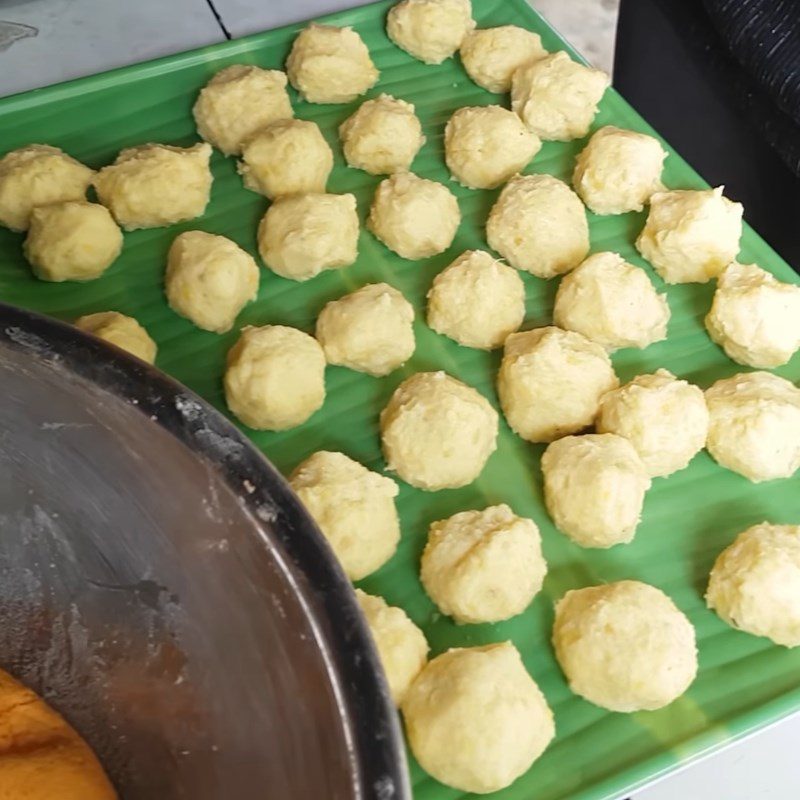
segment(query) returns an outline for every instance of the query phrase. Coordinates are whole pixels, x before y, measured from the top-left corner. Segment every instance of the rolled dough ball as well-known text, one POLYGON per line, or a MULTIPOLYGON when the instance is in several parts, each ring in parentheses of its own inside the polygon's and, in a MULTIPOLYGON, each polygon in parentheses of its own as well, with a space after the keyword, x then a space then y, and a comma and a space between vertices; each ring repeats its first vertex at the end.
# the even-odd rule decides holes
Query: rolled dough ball
POLYGON ((428 293, 427 322, 434 331, 447 336, 465 346, 483 349, 501 347, 508 335, 519 328, 525 316, 525 287, 517 271, 498 261, 484 251, 466 251, 436 276, 428 293))
POLYGON ((596 425, 597 433, 613 433, 628 439, 636 450, 651 477, 664 477, 684 468, 704 446, 709 428, 709 415, 703 392, 700 388, 677 378, 667 370, 659 369, 655 373, 638 376, 623 386, 604 395, 601 400, 596 425))
POLYGON ((786 364, 800 347, 800 286, 778 281, 774 276, 756 265, 748 265, 732 262, 720 274, 710 311, 705 320, 705 325, 712 340, 723 348, 727 355, 737 363, 758 368, 773 368, 786 364))
POLYGON ((594 133, 586 146, 577 157, 573 177, 573 186, 583 201, 594 213, 602 215, 619 214, 631 211, 641 211, 653 193, 664 189, 661 179, 663 164, 667 154, 657 139, 648 135, 612 126, 604 126, 594 133))
POLYGON ((326 104, 350 102, 367 91, 378 81, 379 73, 372 61, 368 50, 358 33, 349 27, 342 28, 311 23, 298 34, 286 62, 288 77, 292 85, 308 102, 326 104))
POLYGON ((359 589, 354 589, 360 607, 365 616, 377 648, 381 663, 385 672, 392 699, 397 706, 401 704, 409 686, 426 664, 429 647, 424 635, 401 608, 388 605, 382 597, 368 594, 359 589))
POLYGON ((351 194, 340 195, 315 193, 280 197, 271 204, 258 228, 258 245, 260 254, 266 265, 277 274, 296 281, 305 281, 317 275, 323 270, 339 268, 352 264, 356 260, 359 228, 355 196, 351 194))
POLYGON ((459 49, 465 36, 475 27, 470 0, 404 0, 390 9, 387 19, 387 34, 394 43, 414 57, 428 64, 439 64, 451 56, 459 49))
POLYGON ((556 656, 573 692, 598 706, 617 712, 631 712, 657 709, 667 705, 682 695, 694 680, 697 670, 697 655, 694 627, 668 596, 655 587, 636 581, 626 580, 604 585, 569 591, 556 605, 553 638, 556 656))
POLYGON ((429 662, 408 690, 402 708, 409 745, 422 768, 437 780, 460 791, 483 794, 497 791, 508 786, 529 769, 546 748, 555 734, 553 715, 540 689, 525 669, 518 651, 510 641, 476 647, 451 649, 429 662))
POLYGON ((78 318, 74 323, 76 327, 127 351, 143 361, 152 364, 155 360, 157 352, 157 346, 144 328, 133 318, 114 311, 89 314, 78 318))
POLYGON ((285 195, 324 192, 333 166, 333 153, 315 122, 303 120, 289 119, 276 121, 260 131, 246 142, 237 168, 247 189, 265 195, 271 199, 285 195))
POLYGON ((711 572, 706 597, 707 606, 716 611, 723 620, 733 627, 757 636, 765 636, 777 644, 787 647, 800 647, 800 525, 776 525, 763 522, 740 533, 734 542, 719 555, 711 572))
POLYGON ((94 175, 93 171, 55 147, 34 144, 9 152, 0 159, 0 224, 14 231, 24 231, 28 229, 31 212, 34 207, 50 203, 74 200, 83 200, 94 175))
POLYGON ((68 280, 85 281, 99 277, 120 254, 123 242, 122 234, 109 212, 104 206, 80 200, 71 200, 34 207, 31 212, 28 234, 24 244, 25 255, 37 277, 43 280, 58 282, 68 280))
POLYGON ((421 581, 426 591, 442 613, 452 617, 459 623, 500 622, 523 612, 540 590, 548 568, 542 554, 539 530, 532 520, 515 515, 507 505, 502 504, 479 511, 465 511, 431 524, 421 563, 421 581))
POLYGON ((316 336, 324 350, 328 363, 343 366, 375 376, 383 376, 398 368, 412 356, 415 349, 415 339, 413 330, 414 308, 399 291, 386 283, 368 284, 358 290, 326 304, 317 319, 316 336))
POLYGON ((290 484, 327 539, 350 580, 358 580, 372 573, 389 560, 396 550, 400 535, 400 528, 395 502, 398 491, 397 484, 389 478, 369 470, 359 463, 338 452, 318 451, 299 465, 290 477, 290 484))
POLYGON ((506 419, 513 430, 523 438, 533 442, 549 442, 568 434, 575 433, 593 424, 603 394, 618 387, 619 383, 607 352, 599 345, 579 334, 554 327, 545 327, 512 334, 507 338, 497 381, 499 400, 506 419))
POLYGON ((593 253, 573 271, 562 279, 556 295, 553 316, 554 323, 564 329, 576 331, 611 351, 621 348, 633 347, 641 349, 666 338, 670 311, 666 296, 657 292, 645 270, 629 263, 615 252, 593 253))
POLYGON ((576 194, 563 182, 549 175, 538 174, 513 177, 505 187, 490 212, 486 230, 488 244, 513 266, 542 278, 548 278, 567 272, 577 266, 589 253, 589 230, 584 206, 576 194))
POLYGON ((445 186, 437 182, 421 178, 411 173, 397 173, 383 180, 376 189, 367 224, 368 229, 389 248, 404 258, 414 260, 430 257, 441 253, 451 245, 461 220, 461 216, 456 198, 445 186))
POLYGON ((461 107, 449 119, 445 129, 445 156, 447 165, 453 176, 464 186, 475 189, 494 188, 505 182, 525 167, 539 150, 541 146, 540 140, 526 128, 517 115, 499 106, 461 107))
POLYGON ((566 52, 560 51, 522 65, 512 74, 511 97, 512 110, 519 115, 528 128, 544 140, 568 141, 586 136, 597 112, 597 106, 610 82, 607 73, 574 62, 566 52))
POLYGON ((706 283, 737 257, 742 229, 743 205, 730 201, 722 195, 723 187, 706 190, 681 190, 657 192, 651 196, 649 213, 645 225, 636 242, 636 247, 644 258, 648 260, 667 283, 706 283))
POLYGON ((381 413, 380 422, 383 451, 389 468, 411 485, 428 491, 465 486, 477 478, 489 457, 495 451, 499 416, 486 399, 474 389, 440 371, 415 374, 400 384, 381 413))
POLYGON ((510 92, 513 73, 524 64, 548 55, 537 34, 514 25, 506 25, 497 27, 473 30, 465 36, 460 47, 461 61, 470 78, 480 86, 491 92, 498 93, 510 92))
POLYGON ((791 477, 800 467, 800 390, 787 380, 767 372, 741 373, 716 382, 704 393, 711 418, 706 446, 710 454, 720 465, 740 474, 755 483, 764 481, 791 477))
POLYGON ((261 129, 274 121, 291 118, 293 113, 286 87, 287 79, 286 74, 278 70, 267 70, 251 65, 232 65, 217 72, 201 91, 193 108, 193 113, 200 136, 226 155, 239 155, 247 139, 261 129))
POLYGON ((209 166, 212 149, 209 144, 204 143, 185 148, 156 144, 147 144, 122 150, 113 164, 103 168, 95 175, 93 183, 99 199, 112 213, 119 224, 126 230, 167 226, 201 216, 204 212, 208 203, 213 178, 209 166))
POLYGON ((351 167, 361 169, 371 174, 388 174, 407 171, 425 141, 420 123, 412 104, 384 93, 375 98, 364 102, 357 111, 340 125, 339 132, 345 158, 351 167))
POLYGON ((246 304, 256 298, 259 281, 259 269, 254 259, 228 238, 199 231, 187 231, 175 237, 169 251, 165 283, 167 299, 173 310, 190 320, 201 329, 223 334, 231 329, 238 314, 246 304))
POLYGON ((260 430, 285 430, 302 424, 323 405, 325 397, 325 385, 324 381, 325 359, 322 349, 313 337, 294 328, 277 325, 267 325, 262 327, 245 326, 237 342, 228 353, 224 384, 226 401, 229 409, 239 420, 249 427, 260 430))

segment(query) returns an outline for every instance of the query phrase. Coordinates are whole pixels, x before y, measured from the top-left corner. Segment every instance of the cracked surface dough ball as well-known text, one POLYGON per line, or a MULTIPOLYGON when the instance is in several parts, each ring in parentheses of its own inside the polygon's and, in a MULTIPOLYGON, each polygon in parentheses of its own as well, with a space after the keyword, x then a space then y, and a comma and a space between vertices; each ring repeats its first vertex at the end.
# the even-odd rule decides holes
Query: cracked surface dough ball
POLYGON ((517 69, 512 75, 511 98, 512 110, 519 115, 528 128, 544 140, 568 141, 586 136, 597 112, 597 106, 610 83, 608 74, 573 61, 566 52, 560 51, 527 63, 517 69))
POLYGON ((290 484, 327 539, 348 577, 353 580, 364 578, 387 562, 395 552, 400 536, 400 528, 395 502, 399 487, 392 479, 369 470, 359 463, 338 452, 318 451, 299 465, 289 478, 290 484))
POLYGON ((720 275, 710 311, 705 320, 705 324, 712 341, 721 346, 729 357, 737 363, 758 368, 775 368, 788 362, 800 347, 800 286, 778 281, 773 275, 754 264, 747 265, 734 262, 727 266, 720 275))
POLYGON ((439 64, 451 56, 459 49, 465 36, 475 27, 470 0, 404 0, 390 9, 387 19, 387 34, 394 43, 414 57, 428 64, 439 64))
POLYGON ((316 326, 316 336, 324 350, 328 363, 343 366, 375 376, 383 376, 398 368, 413 355, 415 344, 413 327, 414 309, 399 291, 386 283, 378 283, 365 286, 336 300, 328 302, 319 315, 316 326))
POLYGON ((607 352, 600 346, 580 334, 553 327, 545 327, 512 334, 507 338, 497 381, 498 394, 503 412, 511 428, 524 439, 534 442, 549 442, 568 434, 575 433, 593 424, 603 394, 618 387, 619 383, 607 352))
POLYGON ((736 259, 742 230, 743 205, 730 201, 722 195, 723 187, 706 190, 681 190, 657 192, 651 196, 649 212, 645 225, 636 241, 636 247, 644 258, 648 260, 667 283, 705 283, 717 276, 730 263, 736 259))
POLYGON ((325 270, 348 266, 356 260, 359 228, 355 196, 351 194, 304 194, 280 197, 270 205, 258 228, 258 246, 260 254, 266 265, 278 275, 295 281, 305 281, 325 270))
POLYGON ((589 253, 589 231, 585 208, 576 194, 563 182, 549 175, 517 175, 505 186, 491 210, 487 223, 486 231, 488 244, 513 266, 542 278, 550 278, 574 269, 589 253))
POLYGON ((697 654, 694 628, 687 618, 661 590, 637 581, 626 580, 604 585, 569 591, 556 605, 553 641, 557 659, 567 678, 572 691, 598 706, 617 712, 629 712, 658 709, 674 701, 689 688, 697 673, 697 654))
POLYGON ((78 328, 129 352, 147 363, 154 363, 158 347, 141 324, 133 318, 114 311, 95 313, 83 316, 76 320, 74 324, 78 328))
POLYGON ((461 220, 458 204, 454 195, 441 183, 421 178, 411 173, 397 173, 383 180, 376 189, 367 224, 368 229, 389 248, 404 258, 414 260, 430 257, 441 253, 451 245, 461 220))
POLYGON ((452 617, 459 623, 500 622, 523 612, 541 588, 548 568, 542 554, 539 530, 532 520, 515 515, 506 504, 487 507, 480 511, 465 511, 431 524, 421 563, 421 581, 426 591, 442 613, 452 617))
POLYGON ((677 378, 667 370, 659 369, 655 373, 638 376, 623 386, 604 395, 601 400, 596 425, 597 433, 614 433, 629 440, 638 453, 651 477, 664 477, 684 468, 705 444, 709 426, 709 415, 703 392, 700 388, 677 378))
POLYGON ((718 556, 711 572, 706 597, 707 604, 730 626, 754 635, 767 637, 777 644, 787 647, 800 647, 800 525, 776 525, 764 522, 748 529, 738 535, 733 543, 718 556))
POLYGON ((657 292, 645 270, 629 263, 616 253, 602 252, 591 255, 574 270, 563 278, 556 294, 553 316, 555 324, 565 329, 577 331, 610 351, 626 347, 642 348, 666 338, 670 311, 666 296, 657 292))
POLYGON ((364 102, 357 111, 340 125, 339 132, 345 158, 350 166, 376 175, 407 171, 425 141, 420 123, 412 104, 384 93, 375 98, 364 102))
POLYGON ((166 296, 172 309, 202 329, 223 334, 231 329, 238 314, 247 303, 256 298, 259 281, 259 268, 251 256, 228 238, 199 231, 189 231, 181 234, 174 239, 169 251, 165 282, 166 296))
POLYGON ((645 494, 652 484, 647 471, 637 452, 628 440, 614 434, 607 433, 565 437, 549 444, 541 460, 544 483, 544 496, 547 509, 556 526, 574 542, 585 547, 605 548, 632 541, 639 522, 645 494))
POLYGON ((410 747, 423 769, 440 782, 465 792, 488 793, 507 787, 528 770, 556 735, 553 715, 542 692, 524 667, 519 653, 511 641, 475 647, 451 649, 430 661, 410 687, 401 706, 410 747))
POLYGON ((710 416, 710 424, 706 447, 713 458, 722 466, 744 476, 754 483, 790 477, 800 468, 800 390, 787 380, 767 372, 740 373, 718 381, 706 390, 705 396, 710 416))
POLYGON ((368 50, 358 33, 349 27, 342 28, 311 23, 297 35, 286 62, 288 77, 292 85, 308 102, 325 104, 350 102, 373 86, 378 81, 379 73, 372 61, 368 50))
POLYGON ((258 430, 285 430, 301 424, 322 406, 325 398, 325 385, 324 381, 325 359, 322 349, 313 337, 295 328, 277 325, 268 325, 260 327, 246 326, 237 342, 228 352, 224 383, 226 403, 231 412, 244 424, 258 430))
POLYGON ((445 157, 447 165, 453 176, 464 186, 475 189, 495 188, 523 169, 540 149, 541 143, 536 135, 529 131, 516 114, 499 106, 461 107, 448 120, 445 130, 445 157))
POLYGON ((286 74, 278 70, 267 70, 251 65, 232 65, 217 72, 201 91, 193 108, 193 113, 200 136, 226 155, 238 155, 247 139, 262 128, 275 121, 293 117, 293 112, 286 89, 287 81, 286 74))
POLYGON ((24 244, 24 252, 35 273, 40 279, 57 282, 66 280, 85 281, 99 277, 120 254, 123 243, 122 233, 105 206, 80 200, 74 200, 49 204, 32 209, 28 234, 24 244))
POLYGON ((69 156, 58 148, 46 145, 32 144, 7 153, 0 161, 0 224, 14 231, 24 231, 28 229, 31 212, 34 207, 50 203, 74 200, 83 200, 94 174, 92 170, 69 156))
POLYGON ((400 384, 381 413, 380 422, 382 445, 388 468, 395 471, 405 481, 413 486, 428 491, 465 486, 477 478, 489 457, 495 451, 498 428, 498 415, 488 401, 474 389, 440 371, 415 374, 400 384))

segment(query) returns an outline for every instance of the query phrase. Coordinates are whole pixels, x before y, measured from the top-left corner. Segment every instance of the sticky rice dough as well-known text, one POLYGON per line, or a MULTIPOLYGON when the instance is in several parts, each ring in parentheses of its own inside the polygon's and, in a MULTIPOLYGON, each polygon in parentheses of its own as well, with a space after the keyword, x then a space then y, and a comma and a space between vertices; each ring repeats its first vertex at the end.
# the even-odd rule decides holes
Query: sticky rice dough
POLYGON ((74 324, 78 328, 125 350, 144 361, 151 364, 156 360, 157 346, 144 328, 133 318, 114 311, 95 313, 83 316, 77 319, 74 324))
POLYGON ((467 33, 475 27, 470 0, 404 0, 390 9, 387 19, 386 33, 394 43, 414 57, 428 64, 439 64, 454 54, 461 45, 467 33))

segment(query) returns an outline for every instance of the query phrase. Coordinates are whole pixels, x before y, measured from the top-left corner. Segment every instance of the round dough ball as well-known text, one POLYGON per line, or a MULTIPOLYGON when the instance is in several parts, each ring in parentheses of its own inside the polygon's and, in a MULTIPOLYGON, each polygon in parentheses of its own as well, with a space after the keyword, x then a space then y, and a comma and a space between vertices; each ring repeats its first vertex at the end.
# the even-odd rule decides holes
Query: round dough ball
POLYGON ((541 44, 541 39, 537 34, 514 25, 506 25, 497 27, 474 30, 466 35, 460 47, 461 61, 470 78, 480 86, 491 92, 498 93, 510 92, 513 73, 524 64, 544 57, 548 54, 541 44))
POLYGON ((421 581, 426 591, 442 613, 452 617, 459 623, 497 622, 508 619, 524 611, 541 588, 548 568, 542 554, 539 530, 532 520, 515 515, 507 505, 502 504, 479 511, 466 511, 432 523, 421 563, 421 581))
POLYGON ((74 323, 76 327, 108 342, 132 354, 143 361, 152 364, 155 360, 157 352, 157 346, 144 328, 133 318, 114 311, 89 314, 78 318, 74 323))
POLYGON ((122 150, 113 164, 102 168, 95 176, 93 182, 100 202, 110 210, 119 224, 126 230, 167 226, 201 216, 208 205, 213 177, 209 165, 212 149, 209 144, 203 143, 186 148, 157 144, 147 144, 122 150))
POLYGON ((238 314, 246 304, 256 298, 259 281, 259 269, 254 259, 231 240, 225 237, 200 231, 189 231, 176 236, 169 250, 165 284, 167 299, 172 309, 205 330, 223 334, 231 329, 238 314))
POLYGON ((568 141, 586 136, 597 112, 597 106, 610 83, 608 75, 602 71, 577 63, 563 50, 526 63, 517 69, 512 75, 511 98, 512 110, 519 115, 528 128, 544 140, 568 141))
POLYGON ((427 296, 427 323, 433 330, 448 337, 465 346, 483 349, 491 349, 502 346, 507 336, 519 328, 525 316, 525 291, 523 282, 517 271, 498 261, 484 251, 467 251, 436 276, 427 296))
POLYGON ((800 468, 800 390, 787 380, 767 372, 741 373, 716 382, 704 393, 711 420, 706 446, 712 457, 722 466, 744 476, 754 483, 790 477, 800 468))
POLYGON ((28 229, 31 212, 34 207, 50 203, 74 200, 83 200, 94 175, 93 171, 55 147, 33 144, 7 153, 0 161, 0 224, 14 231, 24 231, 28 229))
POLYGON ((267 70, 251 65, 232 65, 217 72, 201 91, 193 108, 193 112, 199 135, 226 155, 238 155, 242 150, 243 143, 256 132, 274 121, 291 118, 293 113, 286 87, 287 79, 286 74, 278 70, 267 70))
POLYGON ((607 352, 600 346, 580 334, 553 327, 545 327, 513 334, 506 339, 504 353, 497 379, 497 387, 500 403, 507 421, 513 430, 524 439, 534 442, 549 442, 566 435, 578 432, 592 425, 598 412, 601 397, 607 392, 618 387, 619 383, 607 352))
POLYGON ((666 296, 657 292, 645 270, 629 263, 614 252, 601 252, 590 256, 572 272, 564 277, 557 291, 553 315, 555 324, 565 329, 576 331, 611 351, 621 348, 633 347, 641 349, 666 338, 670 311, 666 296))
POLYGON ((394 500, 398 493, 398 486, 392 479, 369 470, 359 463, 338 452, 318 451, 300 464, 290 476, 290 484, 327 539, 348 577, 353 580, 364 578, 387 562, 395 552, 400 536, 400 527, 394 500))
POLYGON ((505 788, 526 772, 546 748, 555 735, 553 715, 540 689, 525 669, 518 651, 510 641, 476 647, 451 649, 429 662, 408 690, 402 708, 410 748, 423 769, 440 782, 464 792, 489 793, 505 788))
POLYGON ((365 616, 376 646, 386 677, 392 699, 397 706, 401 704, 410 685, 426 664, 429 647, 424 635, 401 608, 388 605, 382 597, 371 595, 356 588, 355 592, 358 603, 365 616))
POLYGON ((553 637, 556 656, 573 692, 598 706, 617 712, 631 712, 662 708, 681 696, 693 682, 697 671, 697 654, 694 627, 666 594, 654 587, 637 581, 626 580, 604 585, 570 591, 556 604, 553 637))
POLYGON ((349 194, 304 194, 280 197, 269 207, 258 228, 258 242, 259 252, 266 265, 278 275, 295 281, 305 281, 325 270, 348 266, 356 260, 359 229, 355 195, 349 194))
POLYGON ((489 213, 486 231, 488 244, 513 266, 542 278, 550 278, 575 268, 589 253, 589 231, 585 208, 576 194, 563 182, 549 175, 537 174, 513 177, 505 187, 489 213))
POLYGON ((415 374, 400 384, 381 413, 380 422, 383 452, 389 469, 394 470, 405 481, 413 486, 428 491, 465 486, 477 478, 489 457, 495 451, 499 416, 486 399, 472 388, 440 371, 415 374))
POLYGON ((375 376, 383 376, 398 368, 412 356, 415 349, 415 340, 413 328, 414 308, 398 290, 385 283, 367 285, 358 290, 326 304, 317 319, 316 336, 324 350, 328 363, 343 366, 375 376))
POLYGON ((407 171, 425 141, 420 123, 412 104, 384 93, 375 98, 364 102, 357 111, 340 125, 339 132, 345 158, 349 165, 375 175, 407 171))
POLYGON ((445 130, 445 159, 453 177, 466 187, 476 189, 494 188, 505 182, 525 167, 539 150, 541 146, 540 140, 526 128, 517 115, 499 106, 461 107, 448 120, 445 130))
POLYGON ((737 257, 742 229, 743 206, 722 196, 723 187, 706 190, 677 190, 654 193, 650 198, 650 209, 645 225, 636 241, 636 247, 644 258, 648 260, 667 283, 705 283, 717 275, 737 257))
POLYGON ((733 627, 757 636, 765 636, 777 644, 789 647, 800 647, 800 525, 776 525, 763 522, 740 533, 734 542, 719 555, 711 572, 706 597, 708 607, 716 611, 723 620, 733 627))
POLYGON ((228 353, 224 384, 226 402, 231 412, 246 426, 260 430, 285 430, 302 424, 323 405, 325 397, 325 385, 324 381, 325 359, 322 349, 313 337, 294 328, 276 325, 269 325, 261 327, 246 326, 237 342, 228 353))
POLYGON ((389 248, 404 258, 414 260, 430 257, 441 253, 451 245, 461 220, 461 216, 456 198, 445 186, 437 182, 421 178, 411 173, 397 173, 383 180, 376 189, 367 224, 368 229, 389 248))
POLYGON ((439 64, 451 56, 459 49, 465 36, 475 27, 470 0, 404 0, 390 9, 387 19, 386 33, 394 43, 414 57, 428 64, 439 64))
POLYGON ((304 120, 289 119, 276 121, 258 132, 245 143, 242 153, 242 161, 238 162, 237 168, 247 189, 265 195, 271 199, 285 195, 324 192, 333 166, 333 154, 316 123, 304 120))
POLYGON ((109 212, 104 206, 80 200, 72 200, 32 208, 28 233, 24 246, 25 255, 37 277, 43 280, 59 282, 67 280, 86 281, 99 277, 120 254, 123 243, 122 233, 109 212))
POLYGON ((350 102, 367 91, 378 81, 379 73, 372 61, 368 50, 358 33, 349 27, 342 28, 311 23, 298 34, 286 62, 288 77, 292 85, 308 102, 326 104, 350 102))
POLYGON ((709 428, 709 415, 703 392, 700 388, 677 378, 667 370, 659 369, 653 374, 640 375, 620 388, 607 393, 602 397, 596 427, 597 433, 613 433, 628 439, 636 450, 650 477, 664 477, 684 468, 704 446, 709 428))
POLYGON ((705 325, 712 340, 723 348, 726 354, 737 363, 758 368, 773 368, 786 364, 800 347, 800 286, 778 281, 774 276, 756 265, 748 265, 732 262, 720 275, 710 311, 705 320, 705 325))

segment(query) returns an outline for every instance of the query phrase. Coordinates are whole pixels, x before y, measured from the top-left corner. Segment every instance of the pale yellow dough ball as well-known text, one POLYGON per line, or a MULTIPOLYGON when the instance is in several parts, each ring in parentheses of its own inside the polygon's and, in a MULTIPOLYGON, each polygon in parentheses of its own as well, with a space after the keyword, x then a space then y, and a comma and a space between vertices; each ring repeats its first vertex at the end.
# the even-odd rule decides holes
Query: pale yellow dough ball
POLYGON ((661 590, 637 581, 628 580, 570 591, 557 603, 553 639, 557 659, 567 678, 572 691, 598 706, 617 712, 632 712, 662 708, 677 699, 689 688, 697 673, 697 656, 695 630, 689 620, 661 590))
POLYGON ((318 451, 299 465, 290 477, 290 484, 327 539, 348 577, 353 580, 364 578, 387 562, 395 552, 400 536, 400 527, 395 504, 398 488, 395 482, 387 477, 371 471, 359 463, 338 452, 318 451))
POLYGON ((152 364, 155 360, 157 352, 157 346, 144 328, 133 318, 114 311, 110 311, 85 315, 75 321, 76 327, 129 352, 143 361, 152 364))
POLYGON ((451 649, 429 662, 408 690, 402 708, 409 745, 422 768, 440 782, 464 792, 483 794, 497 791, 508 786, 529 769, 556 735, 553 715, 540 689, 524 667, 519 653, 511 641, 475 647, 451 649))
POLYGON ((255 299, 259 282, 259 269, 254 259, 229 238, 200 231, 188 231, 175 238, 169 250, 165 282, 166 295, 171 308, 204 330, 223 334, 231 329, 238 314, 247 303, 255 299))
POLYGON ((515 176, 504 188, 491 210, 487 223, 486 231, 488 244, 513 266, 542 278, 550 278, 575 268, 589 253, 589 231, 585 208, 576 194, 563 182, 547 174, 515 176))
POLYGON ((474 389, 440 371, 415 374, 400 384, 381 413, 380 420, 382 447, 388 467, 413 486, 428 491, 465 486, 477 478, 489 457, 495 451, 499 416, 486 399, 474 389))
POLYGON ((439 64, 451 56, 459 49, 465 36, 475 27, 470 0, 404 0, 390 9, 387 19, 387 34, 394 43, 414 57, 428 64, 439 64))
POLYGON ((294 328, 276 325, 268 325, 261 327, 246 326, 236 344, 228 352, 224 381, 225 397, 229 409, 239 420, 249 427, 260 430, 285 430, 302 424, 323 405, 325 397, 325 385, 324 381, 325 359, 322 349, 313 337, 294 328))

